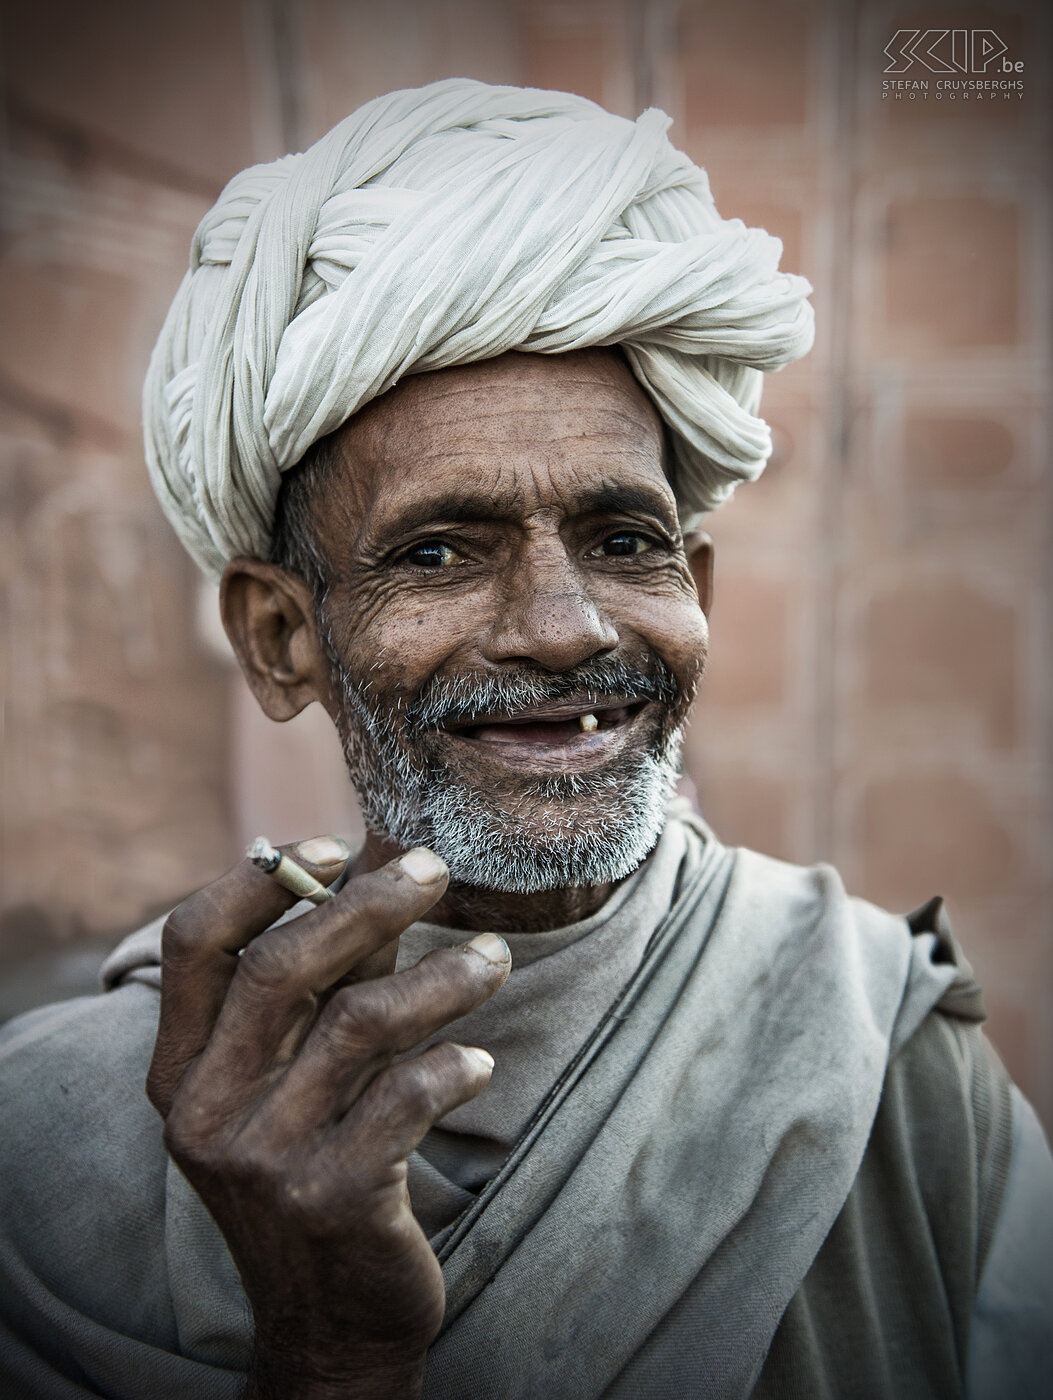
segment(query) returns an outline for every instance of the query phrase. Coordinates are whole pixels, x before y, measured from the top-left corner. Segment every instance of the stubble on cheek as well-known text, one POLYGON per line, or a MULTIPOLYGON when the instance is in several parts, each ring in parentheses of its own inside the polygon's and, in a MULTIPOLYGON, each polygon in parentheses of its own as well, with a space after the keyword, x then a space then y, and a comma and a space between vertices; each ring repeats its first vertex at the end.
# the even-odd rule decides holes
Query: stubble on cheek
POLYGON ((330 665, 332 709, 349 773, 369 828, 400 845, 431 845, 449 862, 455 883, 519 892, 607 882, 623 877, 648 854, 664 824, 665 805, 679 773, 680 733, 704 667, 705 640, 692 629, 672 640, 669 663, 647 646, 622 659, 600 658, 560 674, 537 667, 447 675, 440 669, 421 679, 426 628, 408 613, 393 635, 386 628, 384 649, 366 647, 365 607, 343 608, 337 629, 320 629, 330 665), (640 695, 654 716, 637 715, 632 741, 605 763, 566 772, 516 771, 504 756, 494 759, 443 731, 455 724, 459 706, 469 715, 512 713, 519 707, 581 698, 594 688, 597 696, 640 695))

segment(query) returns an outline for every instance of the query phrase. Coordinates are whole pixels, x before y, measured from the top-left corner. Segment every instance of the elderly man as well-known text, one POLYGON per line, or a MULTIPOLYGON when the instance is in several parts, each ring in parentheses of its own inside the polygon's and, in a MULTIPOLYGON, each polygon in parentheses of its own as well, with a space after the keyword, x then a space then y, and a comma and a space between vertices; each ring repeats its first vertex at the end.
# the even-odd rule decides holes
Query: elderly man
POLYGON ((1049 1158, 1033 1116, 982 1042, 980 996, 935 900, 906 921, 846 896, 835 874, 726 850, 700 820, 672 805, 682 729, 705 664, 711 556, 699 517, 763 467, 768 433, 756 416, 759 374, 804 352, 812 336, 804 282, 778 273, 776 241, 716 215, 703 174, 668 144, 661 113, 626 123, 577 98, 455 81, 371 102, 307 152, 239 175, 206 218, 152 362, 145 399, 150 471, 175 529, 220 588, 224 623, 250 686, 268 716, 283 721, 317 699, 336 724, 370 832, 355 860, 336 837, 313 837, 285 853, 336 897, 308 906, 249 860, 119 947, 105 968, 106 994, 25 1017, 6 1033, 3 1265, 6 1276, 4 1365, 15 1395, 55 1397, 515 1397, 1038 1396, 1047 1368, 1049 1158))

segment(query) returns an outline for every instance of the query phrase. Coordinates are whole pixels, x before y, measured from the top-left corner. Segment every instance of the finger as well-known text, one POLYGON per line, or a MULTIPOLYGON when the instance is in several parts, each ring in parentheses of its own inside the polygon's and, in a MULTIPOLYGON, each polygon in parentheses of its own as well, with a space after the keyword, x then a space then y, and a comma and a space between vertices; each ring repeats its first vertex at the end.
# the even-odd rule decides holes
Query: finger
POLYGON ((483 934, 460 947, 435 950, 405 972, 340 989, 333 995, 279 1084, 273 1090, 259 1114, 269 1141, 280 1145, 301 1140, 305 1135, 342 1116, 381 1070, 395 1058, 465 1015, 493 995, 504 983, 512 965, 506 943, 494 934, 483 934))
POLYGON ((362 1178, 371 1163, 378 1176, 377 1185, 382 1184, 392 1165, 403 1161, 417 1147, 428 1130, 456 1108, 476 1097, 489 1083, 495 1062, 484 1049, 445 1042, 430 1047, 419 1055, 389 1066, 376 1076, 349 1113, 328 1134, 327 1151, 347 1161, 353 1160, 360 1188, 368 1189, 369 1181, 362 1178))
MULTIPOLYGON (((237 953, 296 903, 298 896, 279 885, 247 858, 209 885, 184 900, 167 919, 162 938, 162 994, 158 1036, 146 1089, 153 1103, 164 1114, 185 1068, 207 1041, 239 961, 237 953)), ((350 850, 340 838, 325 836, 281 848, 326 886, 332 883, 345 867, 350 850)))
POLYGON ((239 961, 234 997, 282 1001, 290 995, 323 994, 383 949, 391 948, 398 936, 425 914, 447 889, 448 869, 439 856, 425 848, 416 848, 376 870, 351 879, 334 900, 293 921, 271 929, 252 943, 239 961))
POLYGON ((431 852, 418 848, 377 870, 350 880, 333 901, 259 935, 245 947, 202 1055, 202 1064, 217 1089, 227 1085, 234 1095, 266 1078, 292 1058, 319 1012, 319 998, 365 958, 393 940, 433 906, 446 887, 448 872, 444 862, 431 852))

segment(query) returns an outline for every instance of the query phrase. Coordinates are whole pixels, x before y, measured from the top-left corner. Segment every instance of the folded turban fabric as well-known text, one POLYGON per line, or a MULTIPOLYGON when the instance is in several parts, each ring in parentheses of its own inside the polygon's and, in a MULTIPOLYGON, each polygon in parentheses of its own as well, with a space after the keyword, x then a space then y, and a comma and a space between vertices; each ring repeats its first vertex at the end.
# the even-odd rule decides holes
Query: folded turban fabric
POLYGON ((309 447, 407 374, 478 361, 512 350, 555 354, 588 346, 619 345, 671 433, 670 476, 685 527, 761 472, 770 451, 770 431, 757 415, 762 371, 777 369, 808 351, 814 333, 807 281, 778 271, 780 240, 717 214, 704 172, 667 141, 668 116, 652 108, 632 123, 574 95, 452 79, 369 101, 304 152, 244 170, 231 181, 195 232, 190 263, 153 353, 144 391, 145 452, 155 489, 173 526, 202 569, 215 579, 236 554, 267 557, 281 473, 298 462, 309 447))

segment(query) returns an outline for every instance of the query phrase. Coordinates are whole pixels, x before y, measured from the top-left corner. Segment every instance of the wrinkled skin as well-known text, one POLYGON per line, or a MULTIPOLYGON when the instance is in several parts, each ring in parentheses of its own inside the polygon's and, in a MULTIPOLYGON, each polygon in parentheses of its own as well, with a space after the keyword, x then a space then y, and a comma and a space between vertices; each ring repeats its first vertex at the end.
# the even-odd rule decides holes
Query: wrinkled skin
MULTIPOLYGON (((162 1011, 147 1092, 164 1118, 167 1147, 223 1229, 255 1314, 257 1349, 250 1395, 413 1395, 425 1350, 441 1323, 444 1296, 440 1268, 408 1205, 405 1158, 435 1120, 472 1097, 488 1082, 492 1063, 483 1053, 446 1043, 393 1065, 392 1058, 483 1001, 505 980, 510 966, 504 941, 484 934, 481 948, 440 949, 408 971, 338 986, 431 906, 446 884, 442 863, 435 860, 433 878, 418 882, 397 862, 349 883, 334 901, 283 926, 265 931, 296 899, 246 861, 174 910, 165 927, 162 1011)), ((347 848, 328 863, 295 858, 326 884, 342 870, 347 848)))
MULTIPOLYGON (((164 1119, 168 1148, 223 1230, 255 1314, 256 1351, 249 1395, 295 1397, 409 1397, 418 1395, 426 1350, 442 1323, 442 1274, 408 1203, 405 1160, 430 1127, 488 1083, 487 1055, 447 1044, 391 1062, 496 992, 510 970, 504 941, 484 935, 480 946, 434 952, 415 968, 394 973, 398 935, 423 915, 467 929, 558 927, 600 907, 609 884, 511 896, 449 886, 441 860, 422 879, 420 854, 403 867, 390 840, 371 832, 351 878, 333 902, 275 930, 269 926, 295 899, 246 861, 180 906, 166 927, 160 1028, 148 1088, 164 1119)), ((655 412, 616 352, 589 351, 555 357, 507 355, 482 364, 410 378, 359 414, 342 433, 349 469, 326 501, 318 535, 333 572, 325 619, 341 665, 374 678, 376 696, 393 714, 433 676, 483 675, 514 667, 556 674, 594 658, 659 659, 675 678, 685 708, 697 686, 705 653, 709 579, 708 541, 681 541, 655 412)), ((346 725, 306 583, 274 565, 243 558, 228 566, 221 595, 225 625, 253 691, 268 716, 285 720, 316 699, 346 725)), ((605 734, 571 735, 541 717, 434 736, 451 770, 508 791, 538 772, 590 770, 645 738, 663 718, 655 701, 612 719, 605 734)), ((341 851, 302 845, 297 858, 327 884, 343 869, 341 851)))

